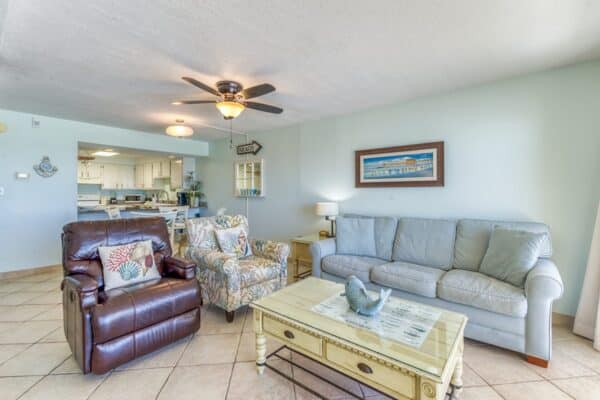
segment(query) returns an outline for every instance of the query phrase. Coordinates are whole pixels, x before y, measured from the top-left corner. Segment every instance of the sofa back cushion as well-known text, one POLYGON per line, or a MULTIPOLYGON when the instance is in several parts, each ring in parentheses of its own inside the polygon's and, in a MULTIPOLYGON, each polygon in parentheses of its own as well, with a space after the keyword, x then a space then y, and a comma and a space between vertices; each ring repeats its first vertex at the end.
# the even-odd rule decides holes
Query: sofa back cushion
POLYGON ((361 256, 376 257, 374 219, 370 218, 353 218, 341 217, 337 219, 336 248, 336 253, 340 254, 361 256))
POLYGON ((494 226, 510 229, 521 230, 536 233, 544 233, 545 235, 541 245, 540 256, 546 258, 551 257, 552 253, 552 245, 549 230, 547 225, 541 223, 531 222, 514 222, 468 219, 461 219, 457 225, 457 234, 455 246, 453 268, 478 271, 489 244, 490 236, 494 226))
POLYGON ((450 220, 415 218, 400 218, 395 237, 392 257, 394 261, 403 261, 447 270, 451 268, 453 259, 454 245, 456 233, 456 222, 450 220))
POLYGON ((495 227, 491 235, 489 245, 480 267, 480 272, 487 275, 521 288, 524 286, 526 276, 530 269, 533 268, 539 257, 541 246, 546 234, 495 227))
POLYGON ((348 218, 374 218, 374 224, 375 240, 376 254, 377 258, 391 261, 392 257, 393 245, 398 223, 397 217, 379 217, 381 216, 374 217, 351 214, 345 214, 344 216, 348 218))

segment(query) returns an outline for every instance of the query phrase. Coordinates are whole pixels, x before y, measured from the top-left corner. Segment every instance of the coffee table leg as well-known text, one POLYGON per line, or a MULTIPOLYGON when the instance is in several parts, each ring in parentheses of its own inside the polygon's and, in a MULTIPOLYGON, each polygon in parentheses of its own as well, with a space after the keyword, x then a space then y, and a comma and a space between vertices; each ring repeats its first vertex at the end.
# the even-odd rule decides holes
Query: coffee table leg
POLYGON ((463 381, 462 377, 463 371, 463 359, 464 343, 464 339, 460 341, 457 357, 456 364, 451 381, 453 388, 452 392, 453 394, 452 399, 456 398, 462 391, 463 381))
POLYGON ((264 334, 256 332, 256 360, 257 370, 258 374, 263 374, 265 368, 266 356, 266 338, 264 334))

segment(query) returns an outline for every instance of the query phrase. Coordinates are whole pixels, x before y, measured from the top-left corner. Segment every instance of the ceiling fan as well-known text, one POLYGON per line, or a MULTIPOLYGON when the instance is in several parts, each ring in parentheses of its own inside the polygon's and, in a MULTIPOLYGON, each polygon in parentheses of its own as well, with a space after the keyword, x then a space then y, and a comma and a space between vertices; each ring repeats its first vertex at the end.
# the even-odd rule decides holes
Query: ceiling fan
POLYGON ((193 78, 187 77, 182 77, 183 80, 211 94, 220 98, 220 100, 186 100, 176 101, 172 103, 173 105, 192 104, 215 104, 225 119, 233 119, 240 115, 245 108, 276 114, 282 113, 283 109, 278 107, 262 103, 246 101, 272 92, 276 90, 273 85, 266 83, 254 86, 246 89, 238 82, 226 80, 220 81, 216 83, 216 89, 193 78))

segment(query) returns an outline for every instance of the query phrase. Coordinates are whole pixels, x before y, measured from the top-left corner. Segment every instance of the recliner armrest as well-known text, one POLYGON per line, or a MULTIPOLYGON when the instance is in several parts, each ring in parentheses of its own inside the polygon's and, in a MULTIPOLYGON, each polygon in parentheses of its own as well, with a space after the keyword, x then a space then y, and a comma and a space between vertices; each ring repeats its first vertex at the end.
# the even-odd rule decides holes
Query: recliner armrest
POLYGON ((163 273, 167 276, 175 278, 184 279, 188 280, 196 278, 196 264, 190 261, 176 257, 168 256, 163 259, 164 265, 163 273))
POLYGON ((78 298, 82 309, 87 309, 95 306, 98 302, 98 282, 90 276, 82 274, 75 274, 73 275, 66 276, 61 284, 61 290, 67 291, 68 299, 71 301, 75 301, 75 297, 78 298))
POLYGON ((564 288, 562 280, 558 269, 552 260, 543 258, 540 258, 532 270, 530 270, 526 278, 525 285, 525 293, 528 298, 532 297, 541 298, 552 300, 558 299, 562 296, 564 288))
POLYGON ((312 257, 312 272, 313 276, 320 277, 321 275, 321 259, 329 255, 332 255, 336 253, 336 241, 332 237, 327 239, 321 240, 314 242, 310 245, 310 250, 312 257))

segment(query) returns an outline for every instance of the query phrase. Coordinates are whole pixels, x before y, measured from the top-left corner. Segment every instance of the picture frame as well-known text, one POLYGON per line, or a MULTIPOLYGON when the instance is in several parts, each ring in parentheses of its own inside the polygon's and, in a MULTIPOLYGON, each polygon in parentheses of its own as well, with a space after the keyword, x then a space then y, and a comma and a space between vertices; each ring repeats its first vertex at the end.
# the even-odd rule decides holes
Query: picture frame
POLYGON ((355 187, 359 188, 378 187, 421 187, 444 186, 444 141, 433 142, 401 146, 360 150, 355 151, 355 187))

